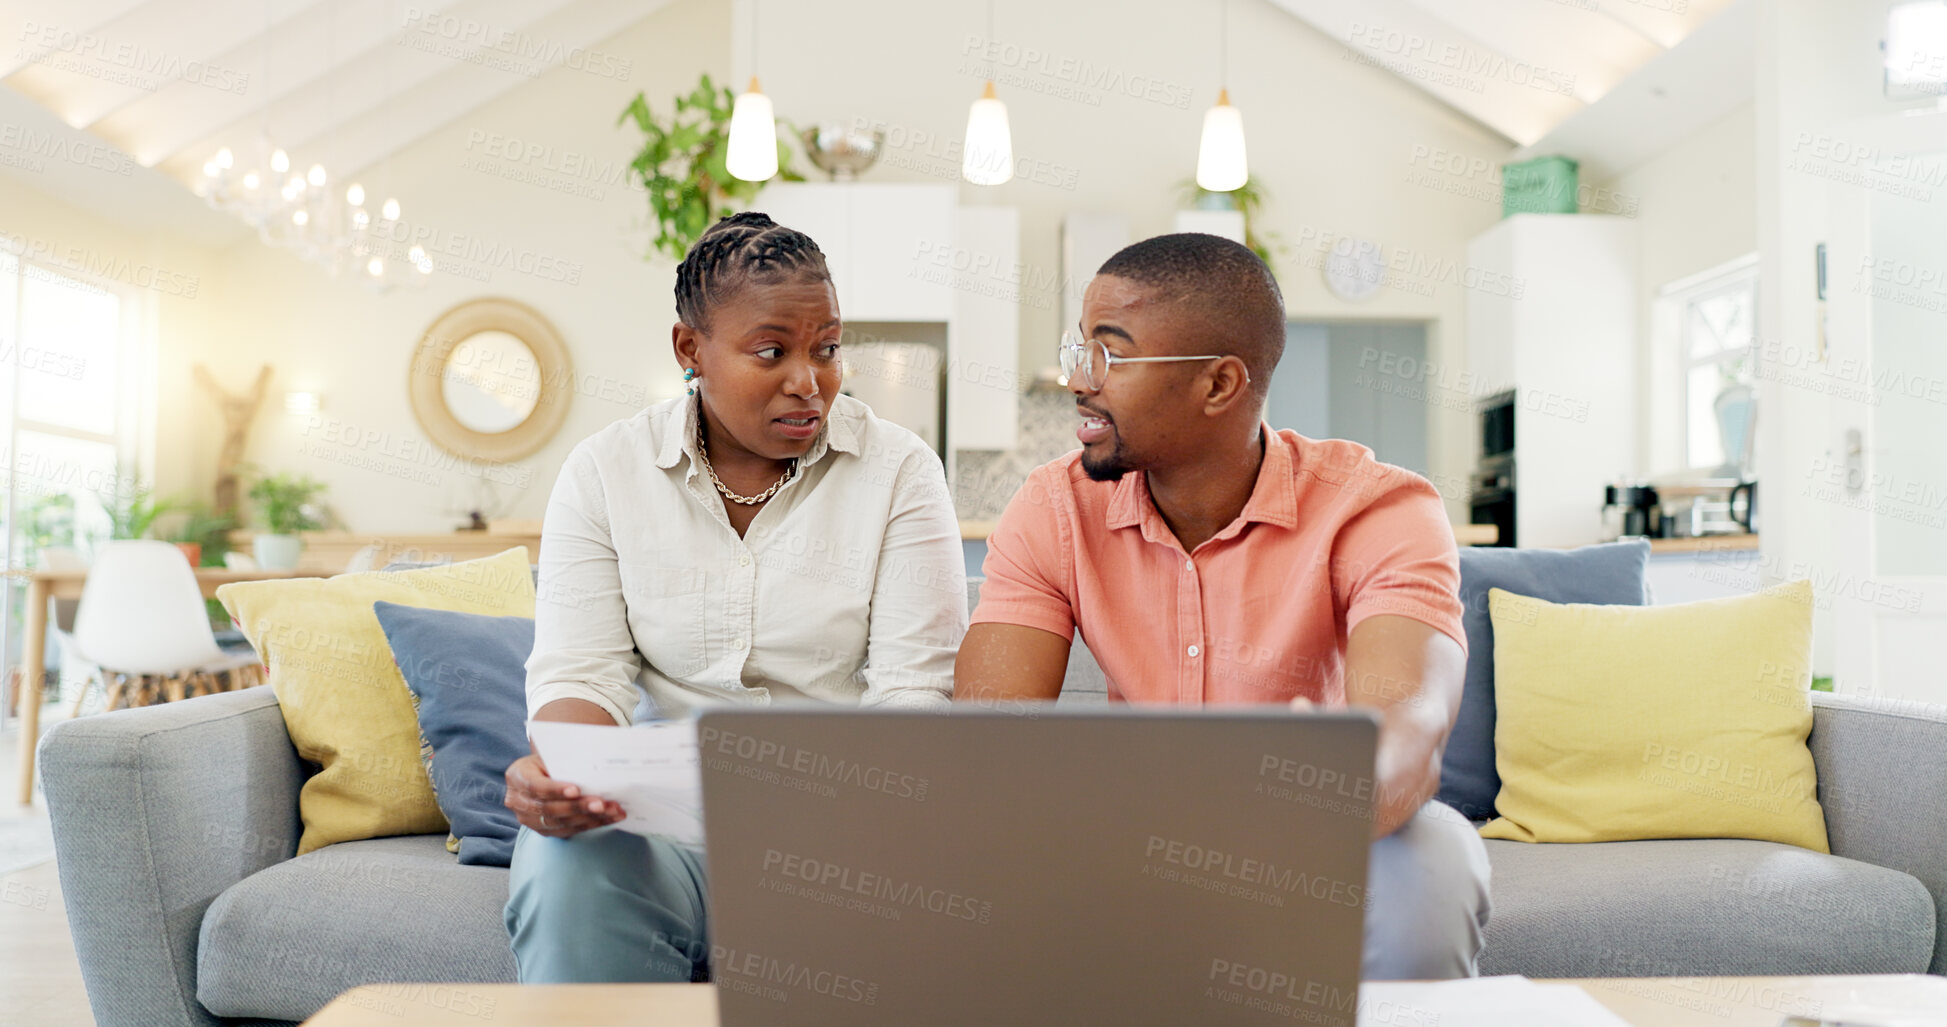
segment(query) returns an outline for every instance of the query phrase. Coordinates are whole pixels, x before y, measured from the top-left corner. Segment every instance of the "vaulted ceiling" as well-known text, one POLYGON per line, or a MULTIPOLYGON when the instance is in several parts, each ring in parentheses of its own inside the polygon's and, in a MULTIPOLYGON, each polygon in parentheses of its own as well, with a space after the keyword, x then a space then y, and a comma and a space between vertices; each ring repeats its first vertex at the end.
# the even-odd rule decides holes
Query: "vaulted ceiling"
POLYGON ((1632 74, 1675 47, 1734 0, 1316 0, 1268 0, 1349 48, 1355 56, 1385 69, 1522 146, 1530 145, 1610 92, 1632 74))
POLYGON ((291 153, 338 170, 360 170, 431 130, 565 62, 587 60, 596 43, 663 6, 662 0, 64 0, 30 5, 44 13, 21 16, 18 43, 0 52, 0 82, 43 105, 66 122, 187 183, 221 146, 244 151, 265 131, 291 153))
MULTIPOLYGON (((265 131, 303 164, 318 162, 339 173, 354 173, 553 66, 586 58, 601 41, 663 6, 661 0, 0 0, 0 83, 81 130, 187 186, 221 146, 247 153, 265 131)), ((1354 58, 1379 66, 1524 147, 1542 139, 1685 39, 1732 0, 1266 0, 1346 46, 1354 58)))

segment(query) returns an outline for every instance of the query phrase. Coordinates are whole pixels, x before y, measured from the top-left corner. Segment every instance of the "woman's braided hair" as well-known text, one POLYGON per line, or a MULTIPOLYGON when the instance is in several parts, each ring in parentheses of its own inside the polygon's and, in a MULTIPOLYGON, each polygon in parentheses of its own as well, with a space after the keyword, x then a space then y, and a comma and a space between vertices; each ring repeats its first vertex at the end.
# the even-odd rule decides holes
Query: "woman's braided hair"
POLYGON ((690 248, 685 259, 679 265, 674 289, 677 314, 682 323, 699 331, 708 332, 710 312, 747 283, 772 284, 797 276, 829 282, 831 278, 823 253, 808 235, 779 225, 763 212, 742 212, 726 216, 706 230, 690 248))

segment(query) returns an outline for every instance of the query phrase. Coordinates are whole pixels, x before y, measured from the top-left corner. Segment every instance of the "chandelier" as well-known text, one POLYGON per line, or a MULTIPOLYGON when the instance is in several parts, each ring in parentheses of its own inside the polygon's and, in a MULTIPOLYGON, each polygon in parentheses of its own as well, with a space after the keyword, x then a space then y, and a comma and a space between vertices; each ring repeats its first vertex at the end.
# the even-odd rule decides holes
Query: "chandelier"
POLYGON ((401 204, 394 196, 370 208, 365 187, 354 181, 340 190, 333 187, 331 174, 318 162, 300 175, 285 150, 274 145, 267 135, 261 135, 241 160, 229 146, 221 148, 204 164, 196 192, 212 206, 235 216, 255 229, 265 244, 286 249, 335 276, 349 271, 379 289, 423 286, 435 266, 421 245, 402 246, 407 234, 400 222, 401 204))
POLYGON ((408 235, 400 221, 401 205, 396 197, 388 197, 372 209, 364 186, 356 181, 335 189, 331 173, 319 162, 299 174, 287 151, 273 142, 269 130, 271 47, 271 27, 267 3, 265 24, 264 103, 261 128, 255 141, 240 155, 229 146, 220 147, 203 165, 194 191, 213 207, 234 215, 255 229, 264 244, 285 249, 337 276, 347 272, 383 292, 396 287, 421 288, 436 266, 421 245, 403 246, 408 235))

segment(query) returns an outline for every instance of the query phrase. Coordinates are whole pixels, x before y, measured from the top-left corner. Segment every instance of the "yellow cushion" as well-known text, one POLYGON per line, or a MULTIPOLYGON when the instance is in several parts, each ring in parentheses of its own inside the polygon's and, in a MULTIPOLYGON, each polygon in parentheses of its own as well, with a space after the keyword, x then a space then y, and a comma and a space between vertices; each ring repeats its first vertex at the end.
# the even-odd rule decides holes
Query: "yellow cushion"
POLYGON ((1495 819, 1480 829, 1482 837, 1531 842, 1589 842, 1663 838, 1742 838, 1786 843, 1821 852, 1829 851, 1822 809, 1817 801, 1814 763, 1806 743, 1813 721, 1809 697, 1813 595, 1809 582, 1797 581, 1748 596, 1668 606, 1559 605, 1493 588, 1488 597, 1495 638, 1496 760, 1502 782, 1495 819))
POLYGON ((533 616, 534 593, 527 551, 519 546, 492 557, 413 571, 353 573, 326 579, 292 579, 230 583, 219 588, 216 595, 266 663, 292 741, 301 756, 323 767, 301 787, 300 810, 304 825, 299 854, 338 842, 385 836, 440 832, 448 830, 420 756, 420 735, 412 697, 397 668, 373 607, 376 601, 500 616, 533 616))

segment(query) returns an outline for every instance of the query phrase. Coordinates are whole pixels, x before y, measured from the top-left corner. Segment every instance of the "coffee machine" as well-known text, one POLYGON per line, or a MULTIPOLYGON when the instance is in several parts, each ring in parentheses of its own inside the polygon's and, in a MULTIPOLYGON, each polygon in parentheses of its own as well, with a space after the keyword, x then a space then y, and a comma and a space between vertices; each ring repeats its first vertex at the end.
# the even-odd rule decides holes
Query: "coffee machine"
POLYGON ((1603 511, 1604 536, 1609 540, 1632 537, 1673 538, 1755 533, 1755 481, 1711 478, 1690 478, 1653 481, 1620 481, 1605 487, 1603 511))
POLYGON ((1658 485, 1667 524, 1666 536, 1689 537, 1750 533, 1756 530, 1754 519, 1756 481, 1731 478, 1706 478, 1658 485))
POLYGON ((1663 527, 1659 493, 1656 487, 1646 482, 1618 482, 1605 487, 1603 511, 1604 537, 1609 541, 1632 537, 1662 537, 1663 527))

